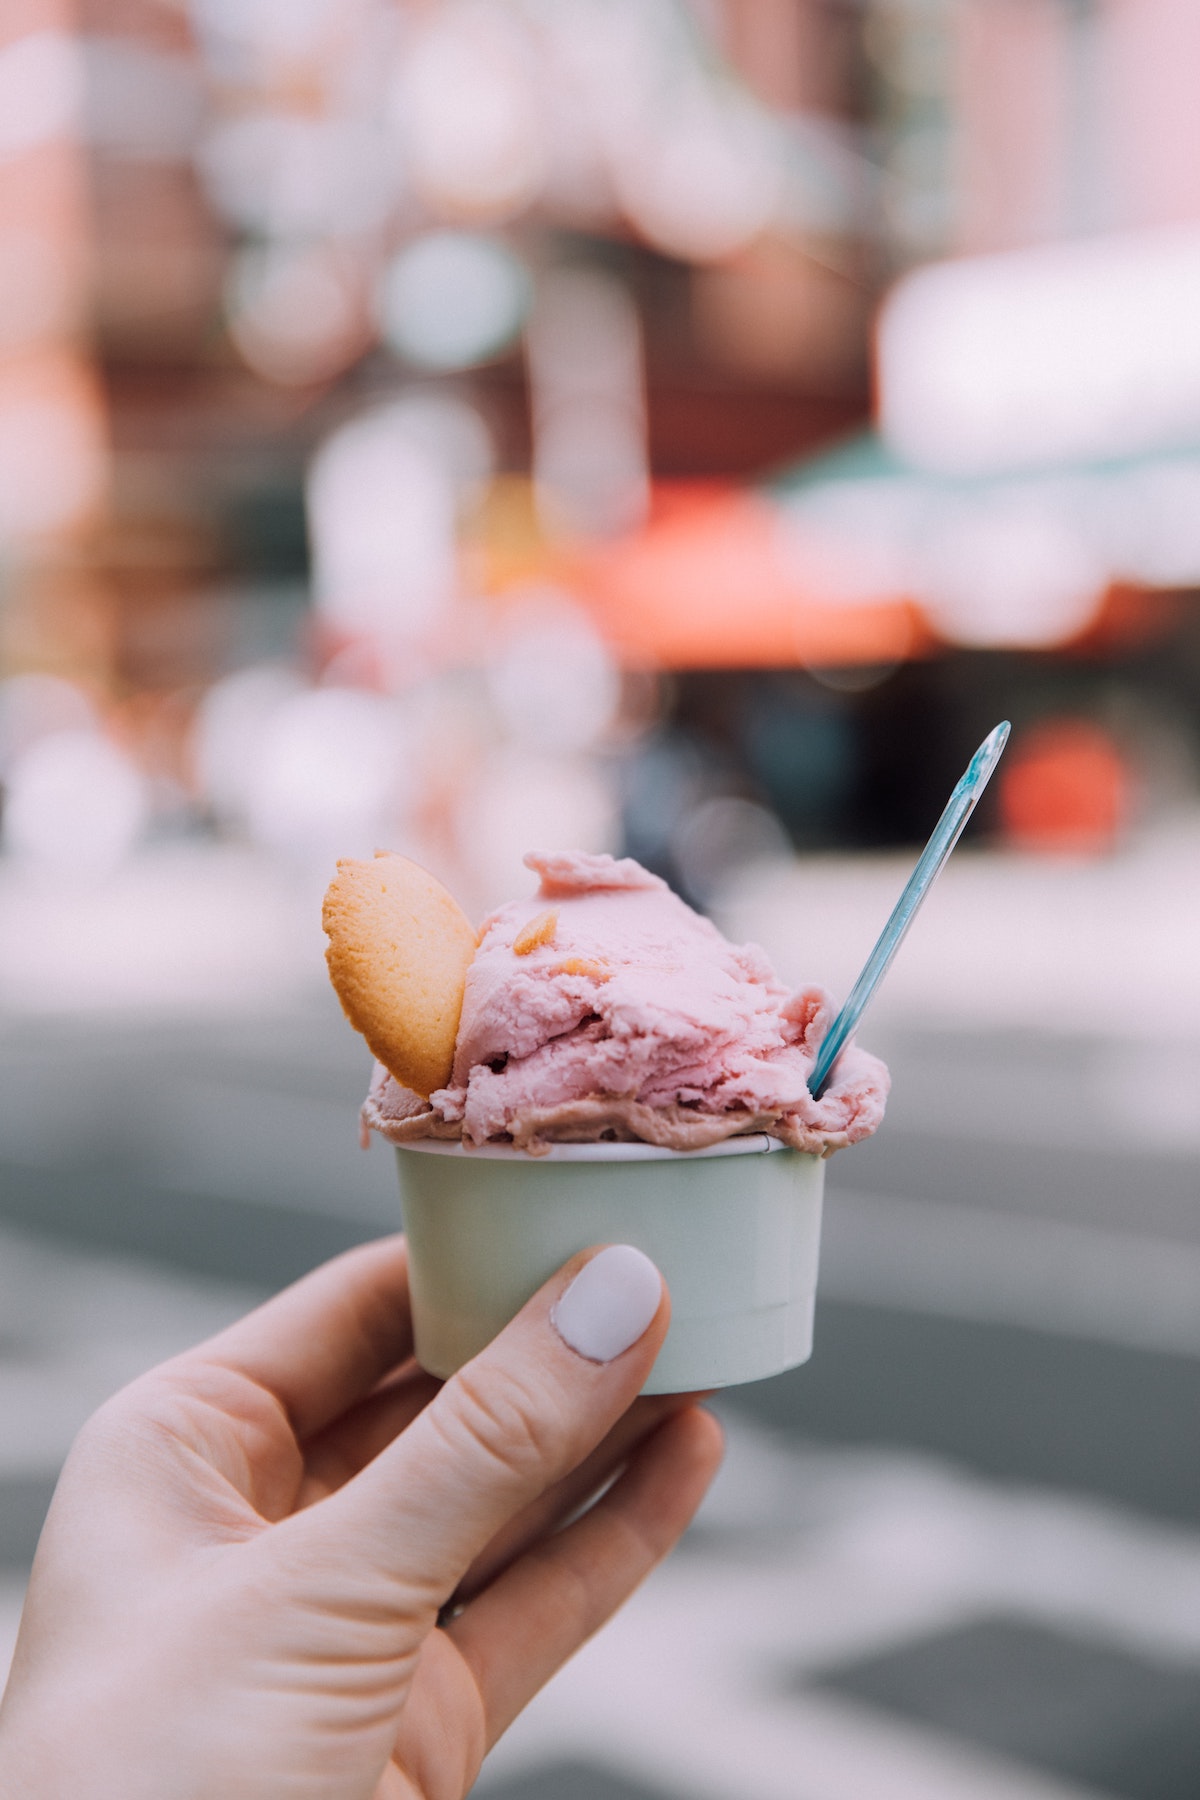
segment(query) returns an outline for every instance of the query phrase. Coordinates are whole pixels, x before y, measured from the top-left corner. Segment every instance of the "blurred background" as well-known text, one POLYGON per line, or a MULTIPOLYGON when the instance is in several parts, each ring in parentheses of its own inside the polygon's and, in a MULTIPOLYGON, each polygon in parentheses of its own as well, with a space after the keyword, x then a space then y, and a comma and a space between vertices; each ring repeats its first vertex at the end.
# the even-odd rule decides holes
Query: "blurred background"
POLYGON ((478 1790, 515 1800, 1193 1800, 1200 1787, 1200 941, 1200 10, 1170 0, 8 0, 0 28, 0 1653, 7 1657, 39 1522, 71 1433, 106 1392, 337 1248, 395 1224, 392 1162, 354 1142, 368 1059, 325 989, 318 902, 336 856, 396 848, 435 868, 474 915, 531 884, 520 855, 539 844, 633 853, 736 936, 761 940, 785 975, 846 992, 966 758, 998 718, 1015 723, 1005 762, 866 1025, 896 1084, 881 1136, 832 1165, 815 1362, 727 1399, 730 1463, 683 1551, 500 1747, 478 1790))

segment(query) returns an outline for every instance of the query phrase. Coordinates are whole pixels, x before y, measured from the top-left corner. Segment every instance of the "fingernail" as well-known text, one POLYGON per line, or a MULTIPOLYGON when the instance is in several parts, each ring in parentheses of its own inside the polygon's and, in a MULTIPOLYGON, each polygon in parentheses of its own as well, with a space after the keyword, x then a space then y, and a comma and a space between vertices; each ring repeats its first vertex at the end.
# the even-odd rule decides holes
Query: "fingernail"
POLYGON ((654 1263, 639 1250, 627 1244, 607 1247, 586 1264, 553 1306, 549 1319, 565 1343, 585 1359, 599 1363, 608 1363, 637 1342, 654 1318, 662 1296, 662 1280, 654 1263))

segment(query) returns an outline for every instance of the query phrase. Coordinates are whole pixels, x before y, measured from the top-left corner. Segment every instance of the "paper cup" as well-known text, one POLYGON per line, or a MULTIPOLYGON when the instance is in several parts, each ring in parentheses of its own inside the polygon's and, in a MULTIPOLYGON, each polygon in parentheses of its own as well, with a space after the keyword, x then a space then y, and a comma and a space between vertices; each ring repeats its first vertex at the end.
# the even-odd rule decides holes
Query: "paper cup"
POLYGON ((641 1144, 557 1145, 539 1158, 501 1145, 466 1151, 459 1142, 424 1140, 398 1147, 404 1223, 408 1237, 416 1358, 427 1371, 447 1377, 484 1347, 544 1282, 576 1252, 593 1244, 632 1243, 651 1257, 668 1282, 672 1306, 671 1326, 643 1392, 682 1392, 757 1380, 802 1363, 811 1355, 824 1170, 821 1158, 793 1151, 762 1133, 685 1154, 641 1144))

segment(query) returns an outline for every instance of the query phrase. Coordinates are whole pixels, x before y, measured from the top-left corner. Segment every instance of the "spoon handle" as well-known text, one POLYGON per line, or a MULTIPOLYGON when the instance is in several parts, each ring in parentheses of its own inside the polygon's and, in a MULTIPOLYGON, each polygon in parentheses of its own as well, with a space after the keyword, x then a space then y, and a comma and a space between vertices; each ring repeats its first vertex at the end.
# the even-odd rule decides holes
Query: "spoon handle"
POLYGON ((1011 727, 1008 720, 998 724, 979 747, 953 791, 942 814, 852 990, 825 1037, 809 1077, 809 1089, 814 1099, 819 1099, 827 1085, 835 1063, 892 962, 922 902, 958 840, 1003 751, 1011 727))

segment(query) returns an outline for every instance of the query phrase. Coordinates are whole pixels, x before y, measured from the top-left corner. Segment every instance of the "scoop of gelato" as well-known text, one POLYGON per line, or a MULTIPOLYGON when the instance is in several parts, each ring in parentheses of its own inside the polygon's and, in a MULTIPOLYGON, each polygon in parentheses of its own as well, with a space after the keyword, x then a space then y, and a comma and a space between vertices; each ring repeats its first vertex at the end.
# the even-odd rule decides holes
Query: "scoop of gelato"
POLYGON ((467 978, 450 1083, 423 1102, 378 1066, 362 1120, 393 1142, 460 1135, 473 1146, 497 1139, 537 1153, 556 1141, 639 1140, 678 1150, 701 1149, 736 1134, 763 1130, 802 1151, 824 1154, 872 1134, 882 1117, 890 1080, 884 1063, 852 1044, 843 1053, 820 1101, 808 1092, 807 1076, 832 1016, 831 999, 819 986, 787 990, 757 945, 735 946, 636 861, 575 852, 533 852, 524 861, 541 879, 537 894, 502 907, 485 922, 467 978))

